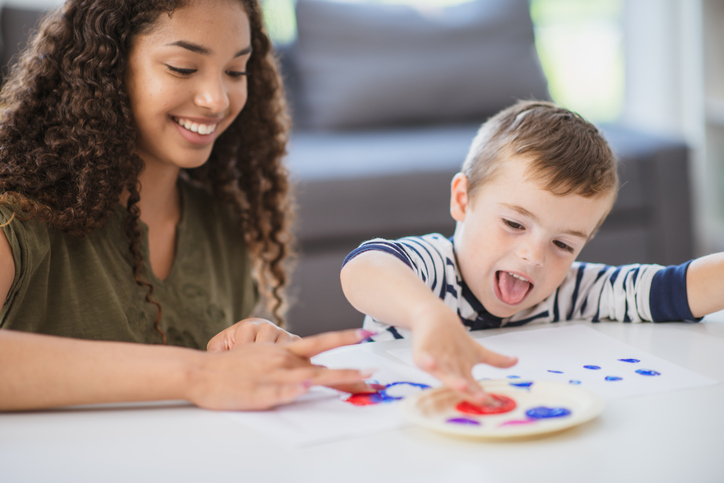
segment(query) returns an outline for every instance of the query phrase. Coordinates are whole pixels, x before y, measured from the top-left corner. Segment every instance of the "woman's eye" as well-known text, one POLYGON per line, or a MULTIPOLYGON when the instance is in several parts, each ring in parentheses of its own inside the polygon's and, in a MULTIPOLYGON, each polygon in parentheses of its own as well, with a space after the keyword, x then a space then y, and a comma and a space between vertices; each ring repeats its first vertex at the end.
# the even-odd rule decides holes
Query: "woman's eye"
POLYGON ((247 72, 243 71, 227 71, 227 75, 228 75, 233 78, 238 78, 242 77, 247 76, 247 72))
POLYGON ((184 76, 188 76, 196 72, 196 69, 187 69, 174 67, 170 65, 166 66, 173 72, 180 75, 184 76))
POLYGON ((524 228, 523 225, 513 221, 504 219, 504 223, 509 227, 515 230, 520 230, 524 228))
POLYGON ((566 244, 562 242, 558 241, 554 241, 554 244, 559 248, 570 253, 573 253, 573 248, 566 244))

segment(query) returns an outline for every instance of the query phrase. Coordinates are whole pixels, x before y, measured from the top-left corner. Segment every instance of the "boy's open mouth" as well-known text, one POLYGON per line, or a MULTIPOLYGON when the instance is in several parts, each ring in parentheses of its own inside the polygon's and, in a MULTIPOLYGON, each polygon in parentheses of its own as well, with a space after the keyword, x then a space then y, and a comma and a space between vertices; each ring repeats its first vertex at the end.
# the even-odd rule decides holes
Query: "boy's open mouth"
POLYGON ((534 285, 528 280, 514 273, 505 271, 497 271, 496 276, 497 288, 496 292, 501 301, 509 305, 516 305, 522 302, 534 285))

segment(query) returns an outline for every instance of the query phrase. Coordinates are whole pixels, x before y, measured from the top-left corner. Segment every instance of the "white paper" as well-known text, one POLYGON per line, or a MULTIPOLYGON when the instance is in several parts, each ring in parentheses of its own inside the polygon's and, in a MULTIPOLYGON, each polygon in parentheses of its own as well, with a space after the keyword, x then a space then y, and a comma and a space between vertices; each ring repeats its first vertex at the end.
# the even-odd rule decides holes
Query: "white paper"
MULTIPOLYGON (((703 376, 598 332, 586 326, 570 326, 518 332, 476 339, 487 348, 506 355, 516 356, 520 359, 517 365, 507 369, 500 369, 485 365, 476 365, 472 375, 478 380, 485 378, 496 379, 518 376, 510 382, 518 382, 542 380, 568 383, 572 380, 610 400, 716 384, 716 380, 703 376), (653 370, 661 374, 657 376, 647 376, 636 373, 638 369, 653 370), (621 362, 617 359, 639 359, 638 363, 621 362), (585 369, 585 365, 600 366, 599 370, 585 369), (607 381, 606 376, 621 377, 621 380, 607 381), (552 370, 562 371, 562 374, 548 372, 552 370)), ((408 364, 413 365, 412 349, 396 349, 388 352, 408 364)))
MULTIPOLYGON (((398 401, 368 406, 355 406, 342 400, 345 396, 334 390, 315 387, 307 394, 291 404, 268 411, 248 412, 227 412, 230 417, 262 433, 294 446, 300 446, 330 441, 342 438, 391 430, 407 424, 400 413, 398 401)), ((314 358, 314 362, 332 368, 375 369, 371 380, 381 384, 404 381, 438 386, 439 382, 421 370, 359 349, 343 348, 324 353, 314 358)))

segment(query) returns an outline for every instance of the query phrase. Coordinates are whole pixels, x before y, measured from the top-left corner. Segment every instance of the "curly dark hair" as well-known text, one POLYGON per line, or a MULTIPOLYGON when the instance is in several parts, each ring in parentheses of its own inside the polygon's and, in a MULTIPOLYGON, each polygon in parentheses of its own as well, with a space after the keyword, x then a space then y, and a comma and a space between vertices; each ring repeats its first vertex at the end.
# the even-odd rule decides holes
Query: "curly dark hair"
MULTIPOLYGON (((142 278, 143 258, 140 249, 139 175, 144 164, 134 152, 137 135, 124 78, 131 42, 137 34, 149 31, 157 18, 184 6, 188 0, 68 0, 60 9, 46 17, 0 92, 0 204, 17 204, 23 213, 40 219, 53 228, 80 238, 103 226, 112 217, 124 191, 128 194, 125 228, 134 262, 133 275, 136 283, 147 288, 146 300, 159 308, 154 326, 166 342, 166 337, 160 329, 161 307, 153 298, 153 285, 142 278)), ((252 50, 248 65, 248 100, 242 112, 216 141, 208 161, 199 168, 182 170, 182 174, 208 188, 216 198, 234 208, 255 265, 254 273, 267 309, 281 326, 284 322, 286 274, 285 261, 292 252, 289 226, 292 210, 287 171, 281 161, 286 152, 289 125, 282 84, 257 0, 241 0, 250 21, 252 50)))

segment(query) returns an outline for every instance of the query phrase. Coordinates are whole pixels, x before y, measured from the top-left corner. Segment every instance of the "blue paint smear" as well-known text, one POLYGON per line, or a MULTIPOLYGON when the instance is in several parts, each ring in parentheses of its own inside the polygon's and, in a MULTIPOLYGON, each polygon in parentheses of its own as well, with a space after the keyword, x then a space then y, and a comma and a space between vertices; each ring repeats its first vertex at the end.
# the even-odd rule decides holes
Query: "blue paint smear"
POLYGON ((636 373, 647 376, 657 376, 662 375, 658 372, 653 370, 640 369, 635 371, 636 373))
POLYGON ((392 396, 387 394, 386 390, 392 387, 400 385, 407 385, 419 388, 423 390, 431 388, 430 386, 425 384, 409 382, 399 381, 401 382, 396 382, 386 385, 385 389, 381 390, 379 393, 384 398, 382 402, 397 400, 403 399, 403 397, 398 397, 392 396))
POLYGON ((580 385, 581 383, 581 381, 575 380, 570 380, 569 383, 575 385, 580 385))
POLYGON ((447 423, 459 424, 464 425, 479 426, 482 424, 478 421, 471 419, 459 417, 460 418, 451 418, 446 420, 447 423))
POLYGON ((638 363, 641 361, 639 360, 634 358, 631 358, 627 359, 618 359, 618 361, 630 363, 638 363))
POLYGON ((583 367, 587 369, 594 370, 600 370, 601 368, 600 366, 594 365, 584 365, 583 367))
POLYGON ((509 384, 512 386, 525 388, 529 388, 533 383, 534 382, 528 381, 524 382, 510 382, 509 384))
POLYGON ((563 371, 553 370, 548 370, 548 372, 553 373, 559 374, 563 374, 563 371))
POLYGON ((513 375, 507 375, 509 376, 505 376, 509 379, 519 379, 520 377, 521 376, 513 375))
POLYGON ((607 381, 618 381, 623 379, 621 377, 613 376, 608 376, 604 379, 607 381))
POLYGON ((569 416, 572 412, 568 409, 560 407, 554 408, 550 408, 543 406, 534 408, 530 409, 525 413, 529 418, 536 419, 542 419, 555 418, 569 416))

